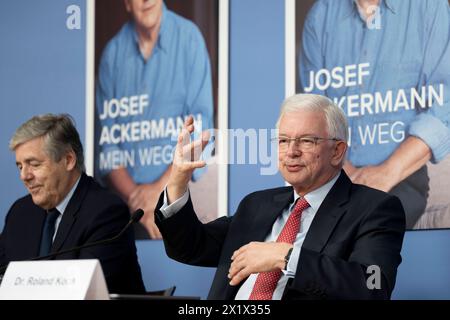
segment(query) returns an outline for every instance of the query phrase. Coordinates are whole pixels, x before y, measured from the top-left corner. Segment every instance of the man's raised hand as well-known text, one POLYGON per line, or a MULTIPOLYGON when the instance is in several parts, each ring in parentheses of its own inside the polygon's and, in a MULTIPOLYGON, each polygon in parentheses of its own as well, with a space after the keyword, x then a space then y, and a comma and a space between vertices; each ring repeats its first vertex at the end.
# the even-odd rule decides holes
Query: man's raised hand
POLYGON ((186 192, 188 184, 191 179, 194 170, 205 166, 206 162, 200 159, 201 154, 209 139, 209 131, 203 131, 199 139, 192 141, 190 137, 194 130, 194 121, 192 116, 189 116, 185 121, 183 129, 179 135, 173 159, 172 169, 167 186, 167 192, 169 204, 180 198, 186 192))

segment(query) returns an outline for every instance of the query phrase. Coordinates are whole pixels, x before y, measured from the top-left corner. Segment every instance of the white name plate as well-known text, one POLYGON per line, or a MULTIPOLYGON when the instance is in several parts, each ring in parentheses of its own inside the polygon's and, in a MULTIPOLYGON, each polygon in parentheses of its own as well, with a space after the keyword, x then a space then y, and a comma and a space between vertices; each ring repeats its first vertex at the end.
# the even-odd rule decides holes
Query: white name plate
POLYGON ((109 296, 104 276, 99 260, 95 259, 87 260, 61 260, 39 261, 29 261, 11 262, 8 267, 2 281, 0 288, 0 299, 5 300, 108 300, 109 296))

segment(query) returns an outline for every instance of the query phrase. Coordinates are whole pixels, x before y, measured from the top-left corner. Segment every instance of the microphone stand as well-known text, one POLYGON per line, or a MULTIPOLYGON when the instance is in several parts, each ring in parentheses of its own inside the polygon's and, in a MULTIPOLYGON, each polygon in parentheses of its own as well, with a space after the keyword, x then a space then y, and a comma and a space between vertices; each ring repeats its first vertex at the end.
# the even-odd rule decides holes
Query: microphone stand
MULTIPOLYGON (((112 238, 97 241, 83 245, 56 252, 48 255, 35 257, 24 261, 33 261, 50 259, 55 257, 59 255, 77 251, 99 245, 108 243, 113 242, 120 238, 129 227, 132 224, 139 221, 142 217, 144 215, 144 211, 141 209, 137 209, 131 216, 130 220, 128 222, 124 227, 117 235, 112 238)), ((5 272, 9 264, 10 263, 0 267, 0 285, 3 278, 5 272)))

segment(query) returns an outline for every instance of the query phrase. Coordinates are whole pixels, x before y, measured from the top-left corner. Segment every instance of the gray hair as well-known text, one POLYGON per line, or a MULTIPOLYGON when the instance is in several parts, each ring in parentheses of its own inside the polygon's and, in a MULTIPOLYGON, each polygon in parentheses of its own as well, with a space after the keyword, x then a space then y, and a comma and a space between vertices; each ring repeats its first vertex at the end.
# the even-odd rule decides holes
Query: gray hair
POLYGON ((70 151, 74 152, 76 156, 76 168, 81 172, 85 172, 83 149, 78 132, 75 127, 74 122, 71 116, 67 114, 53 115, 55 114, 46 114, 33 117, 20 126, 15 132, 9 143, 10 150, 13 151, 20 145, 26 142, 39 137, 44 137, 45 145, 45 151, 54 161, 59 162, 66 153, 70 151))
POLYGON ((331 138, 335 138, 343 141, 347 143, 348 139, 348 125, 346 117, 342 110, 331 100, 325 96, 313 94, 297 94, 288 98, 283 102, 278 120, 276 124, 278 130, 281 117, 287 113, 306 110, 307 111, 323 112, 326 120, 328 133, 331 138))

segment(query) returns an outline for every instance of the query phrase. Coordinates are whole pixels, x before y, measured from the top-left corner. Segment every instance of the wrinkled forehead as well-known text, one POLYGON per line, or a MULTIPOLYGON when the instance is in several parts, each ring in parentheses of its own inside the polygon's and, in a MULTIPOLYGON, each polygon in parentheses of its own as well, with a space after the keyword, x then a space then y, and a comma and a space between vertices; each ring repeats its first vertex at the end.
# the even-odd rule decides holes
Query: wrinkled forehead
POLYGON ((278 134, 291 137, 312 136, 325 136, 328 134, 327 129, 327 124, 324 112, 317 111, 305 110, 301 110, 299 111, 287 112, 282 115, 280 119, 279 126, 279 130, 278 134))
POLYGON ((42 161, 49 158, 46 147, 45 139, 42 137, 38 137, 40 138, 35 138, 22 143, 17 146, 14 150, 17 163, 26 162, 37 159, 42 161))

